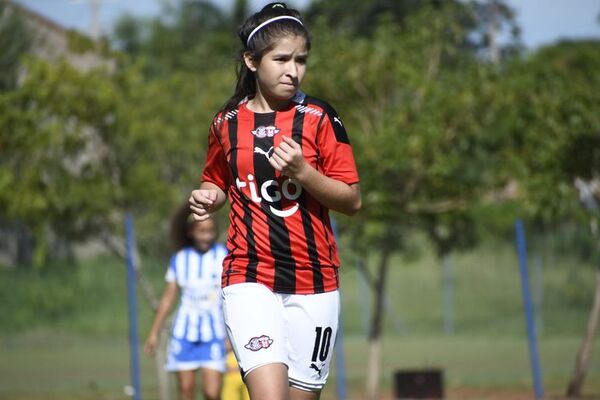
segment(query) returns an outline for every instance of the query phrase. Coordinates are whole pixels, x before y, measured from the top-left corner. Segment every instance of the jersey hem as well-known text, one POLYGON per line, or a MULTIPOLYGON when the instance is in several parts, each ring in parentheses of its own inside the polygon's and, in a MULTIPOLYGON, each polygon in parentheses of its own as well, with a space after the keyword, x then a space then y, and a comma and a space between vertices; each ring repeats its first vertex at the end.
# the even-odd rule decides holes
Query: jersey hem
POLYGON ((251 283, 255 283, 260 284, 268 288, 271 292, 280 294, 305 295, 326 293, 333 292, 339 289, 339 285, 331 286, 331 285, 324 287, 322 291, 316 291, 308 288, 304 289, 290 288, 279 288, 276 290, 272 287, 262 282, 230 281, 229 284, 222 285, 222 288, 238 284, 251 283))

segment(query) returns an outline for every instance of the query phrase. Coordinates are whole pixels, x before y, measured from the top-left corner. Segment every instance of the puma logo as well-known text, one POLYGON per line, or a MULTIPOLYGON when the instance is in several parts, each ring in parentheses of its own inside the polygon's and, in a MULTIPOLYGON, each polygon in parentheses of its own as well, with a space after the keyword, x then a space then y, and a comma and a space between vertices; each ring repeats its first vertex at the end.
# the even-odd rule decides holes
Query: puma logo
POLYGON ((319 377, 321 377, 321 375, 322 369, 319 369, 315 363, 311 363, 310 368, 313 369, 318 372, 319 377))
POLYGON ((254 153, 262 154, 263 155, 269 160, 270 156, 269 153, 273 150, 273 146, 271 146, 266 152, 259 147, 255 147, 254 149, 254 153))
POLYGON ((337 116, 333 118, 334 122, 336 122, 340 124, 340 126, 344 127, 343 126, 343 125, 340 119, 337 116))

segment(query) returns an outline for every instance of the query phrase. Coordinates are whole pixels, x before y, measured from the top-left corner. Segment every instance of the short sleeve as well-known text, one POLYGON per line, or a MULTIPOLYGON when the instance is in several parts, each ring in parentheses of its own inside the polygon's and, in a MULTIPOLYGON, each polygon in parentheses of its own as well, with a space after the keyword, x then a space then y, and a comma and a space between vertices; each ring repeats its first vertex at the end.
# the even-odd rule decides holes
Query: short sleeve
POLYGON ((176 269, 175 256, 172 256, 165 276, 165 281, 170 283, 175 282, 177 277, 176 274, 176 269))
POLYGON ((227 250, 225 246, 221 244, 219 244, 218 247, 218 262, 222 267, 224 259, 227 255, 227 250))
POLYGON ((201 178, 203 182, 211 182, 226 192, 231 180, 230 170, 221 143, 218 137, 219 131, 214 123, 209 131, 208 149, 205 166, 201 178))
POLYGON ((343 182, 349 185, 354 184, 359 182, 359 178, 352 147, 343 123, 333 108, 327 107, 326 111, 320 124, 317 138, 321 159, 324 174, 329 177, 343 182))

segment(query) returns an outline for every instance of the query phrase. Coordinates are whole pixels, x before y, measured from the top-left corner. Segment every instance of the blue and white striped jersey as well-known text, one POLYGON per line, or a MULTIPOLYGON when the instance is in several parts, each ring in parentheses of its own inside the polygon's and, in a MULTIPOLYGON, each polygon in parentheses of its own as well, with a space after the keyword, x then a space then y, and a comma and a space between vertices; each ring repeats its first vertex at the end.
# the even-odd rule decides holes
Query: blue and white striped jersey
POLYGON ((221 285, 221 277, 223 260, 227 253, 226 247, 221 244, 216 244, 204 254, 192 247, 184 248, 172 256, 165 278, 167 282, 176 282, 180 288, 181 294, 180 304, 173 322, 173 337, 180 339, 185 339, 191 342, 207 342, 212 340, 225 338, 225 330, 222 312, 221 285))

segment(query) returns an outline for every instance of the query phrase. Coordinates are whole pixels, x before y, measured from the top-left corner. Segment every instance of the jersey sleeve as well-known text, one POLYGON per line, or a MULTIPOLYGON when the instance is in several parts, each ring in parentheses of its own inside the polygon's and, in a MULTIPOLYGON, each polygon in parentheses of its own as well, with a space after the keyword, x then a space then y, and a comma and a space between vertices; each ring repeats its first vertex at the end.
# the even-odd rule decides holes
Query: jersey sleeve
POLYGON ((211 182, 226 192, 231 180, 230 170, 220 141, 218 137, 219 133, 219 130, 213 122, 209 131, 208 146, 206 161, 201 179, 204 182, 211 182))
POLYGON ((227 250, 225 246, 221 244, 219 244, 218 251, 219 251, 218 256, 218 261, 217 261, 221 268, 223 267, 223 263, 225 258, 227 255, 227 250))
POLYGON ((333 108, 328 106, 319 127, 318 138, 317 140, 322 161, 323 173, 329 177, 343 182, 349 185, 360 182, 352 148, 346 131, 343 123, 333 108))
POLYGON ((175 259, 176 259, 175 255, 171 257, 167 271, 165 277, 165 281, 169 283, 175 282, 177 277, 176 274, 176 264, 175 259))

